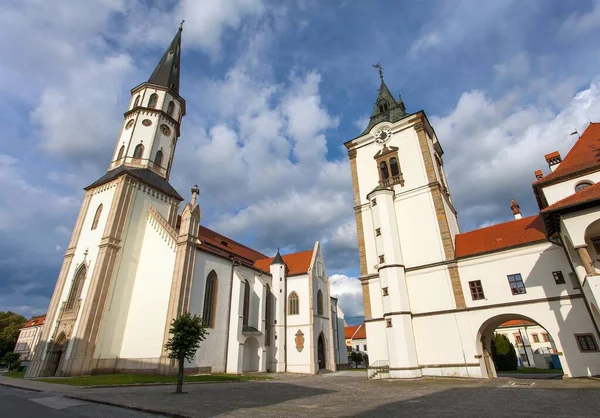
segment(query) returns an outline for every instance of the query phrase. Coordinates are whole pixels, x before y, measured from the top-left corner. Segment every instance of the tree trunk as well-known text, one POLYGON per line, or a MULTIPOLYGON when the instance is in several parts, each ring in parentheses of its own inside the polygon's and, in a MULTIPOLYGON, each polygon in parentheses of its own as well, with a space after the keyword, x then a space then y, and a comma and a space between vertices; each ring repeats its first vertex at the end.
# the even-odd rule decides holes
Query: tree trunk
POLYGON ((176 393, 182 393, 182 389, 184 373, 184 363, 185 359, 184 355, 180 355, 180 356, 178 360, 178 375, 176 393))

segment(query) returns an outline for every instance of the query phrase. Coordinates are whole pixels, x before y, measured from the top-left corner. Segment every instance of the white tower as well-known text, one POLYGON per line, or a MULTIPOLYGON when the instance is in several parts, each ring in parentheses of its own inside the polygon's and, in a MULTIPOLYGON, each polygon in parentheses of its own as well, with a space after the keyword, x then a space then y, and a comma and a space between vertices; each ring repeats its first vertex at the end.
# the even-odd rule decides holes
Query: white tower
POLYGON ((275 301, 275 321, 273 326, 274 342, 274 364, 270 367, 273 372, 285 372, 287 359, 286 352, 286 322, 287 314, 286 310, 287 294, 286 266, 279 251, 278 251, 270 266, 270 272, 272 276, 272 290, 275 301))
MULTIPOLYGON (((144 300, 134 293, 134 284, 143 282, 149 274, 144 275, 144 264, 140 259, 142 248, 150 240, 144 240, 150 218, 167 230, 175 230, 179 205, 183 199, 168 181, 181 121, 185 111, 185 100, 179 96, 179 73, 182 28, 180 28, 148 81, 134 88, 131 99, 108 172, 88 187, 70 241, 48 310, 46 324, 33 360, 27 371, 27 377, 80 375, 95 372, 111 372, 116 369, 127 327, 133 328, 140 319, 131 314, 129 307, 133 298, 144 300)), ((162 329, 157 328, 157 341, 162 341, 162 329)))

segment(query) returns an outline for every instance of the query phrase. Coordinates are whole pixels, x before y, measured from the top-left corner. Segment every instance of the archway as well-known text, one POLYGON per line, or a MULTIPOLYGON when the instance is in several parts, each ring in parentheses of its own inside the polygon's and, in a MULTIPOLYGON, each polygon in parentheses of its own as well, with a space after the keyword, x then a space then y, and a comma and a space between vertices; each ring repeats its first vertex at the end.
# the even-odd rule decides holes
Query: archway
POLYGON ((477 335, 477 339, 482 377, 494 378, 504 375, 514 376, 527 374, 528 378, 532 378, 531 374, 548 377, 546 373, 540 373, 540 369, 546 369, 549 374, 563 375, 563 372, 554 338, 550 334, 541 324, 529 317, 519 314, 510 313, 497 315, 489 319, 482 324, 477 335), (514 348, 514 352, 509 348, 510 344, 514 348))
POLYGON ((259 351, 259 345, 257 340, 253 337, 249 337, 244 341, 243 358, 243 368, 242 370, 244 373, 249 372, 255 372, 259 371, 260 362, 259 351))
POLYGON ((325 369, 327 368, 326 355, 326 344, 324 336, 322 332, 321 332, 318 339, 318 362, 319 370, 325 369))
POLYGON ((52 343, 47 355, 46 366, 46 370, 43 376, 55 376, 57 373, 64 351, 66 347, 66 336, 63 331, 56 340, 52 343))

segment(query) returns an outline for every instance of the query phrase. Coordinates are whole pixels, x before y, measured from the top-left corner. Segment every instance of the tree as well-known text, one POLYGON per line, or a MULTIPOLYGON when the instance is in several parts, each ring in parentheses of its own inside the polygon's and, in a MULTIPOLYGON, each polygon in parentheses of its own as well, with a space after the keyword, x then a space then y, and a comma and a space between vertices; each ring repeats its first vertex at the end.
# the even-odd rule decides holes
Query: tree
POLYGON ((20 328, 27 322, 26 318, 21 315, 9 311, 7 312, 0 312, 0 358, 2 358, 5 354, 14 350, 20 332, 20 328))
POLYGON ((170 332, 171 336, 165 345, 169 358, 178 360, 178 376, 176 393, 181 393, 182 389, 185 360, 191 361, 200 345, 208 333, 203 322, 202 318, 194 314, 193 316, 189 313, 184 313, 178 318, 174 319, 171 325, 170 332))
POLYGON ((351 363, 352 361, 355 365, 357 369, 358 366, 358 352, 352 351, 351 356, 351 363))
POLYGON ((498 371, 516 371, 518 363, 515 348, 505 335, 501 334, 494 334, 491 345, 492 351, 491 355, 496 365, 498 371))
POLYGON ((8 370, 9 372, 15 370, 13 369, 18 369, 18 368, 20 364, 20 353, 10 352, 9 352, 2 359, 4 363, 8 366, 8 370))

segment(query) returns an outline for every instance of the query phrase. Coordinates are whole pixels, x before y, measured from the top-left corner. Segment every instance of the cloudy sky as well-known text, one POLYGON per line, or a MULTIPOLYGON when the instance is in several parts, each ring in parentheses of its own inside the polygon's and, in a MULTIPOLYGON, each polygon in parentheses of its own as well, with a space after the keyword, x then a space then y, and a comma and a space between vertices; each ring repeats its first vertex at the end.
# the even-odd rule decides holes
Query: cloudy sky
POLYGON ((342 144, 365 129, 380 79, 371 64, 381 61, 389 88, 404 99, 409 112, 425 109, 445 150, 445 164, 462 232, 511 219, 509 199, 517 199, 525 216, 536 213, 531 187, 535 169, 548 170, 542 155, 558 149, 564 156, 577 137, 568 135, 600 117, 600 1, 470 1, 466 0, 380 1, 338 0, 323 1, 213 0, 150 1, 146 0, 0 0, 0 120, 4 128, 0 141, 0 310, 13 310, 28 316, 45 312, 81 202, 82 188, 105 173, 120 128, 131 88, 147 79, 184 18, 181 94, 189 103, 170 180, 185 197, 192 184, 199 183, 205 225, 268 254, 309 249, 317 239, 323 243, 333 291, 348 317, 362 314, 349 164, 342 144))

